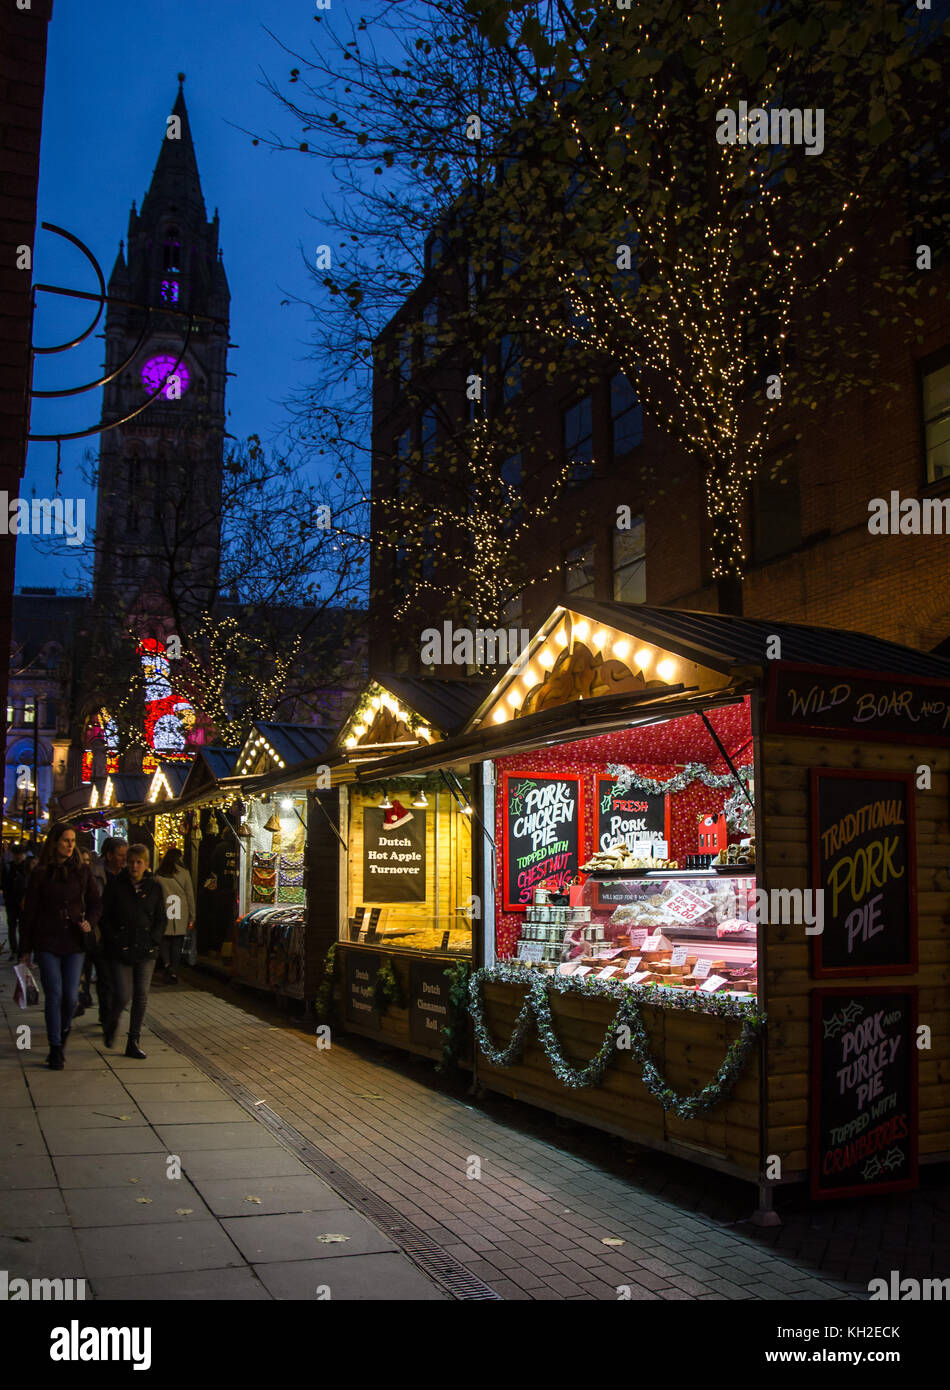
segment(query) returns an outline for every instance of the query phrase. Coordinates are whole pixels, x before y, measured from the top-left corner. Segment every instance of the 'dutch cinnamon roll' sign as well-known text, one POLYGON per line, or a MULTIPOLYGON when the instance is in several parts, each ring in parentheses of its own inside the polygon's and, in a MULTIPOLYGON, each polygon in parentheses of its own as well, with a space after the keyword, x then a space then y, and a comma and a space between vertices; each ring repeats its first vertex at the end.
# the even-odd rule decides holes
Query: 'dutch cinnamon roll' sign
POLYGON ((916 869, 913 777, 904 774, 815 769, 811 781, 812 847, 813 888, 821 892, 823 930, 813 937, 814 971, 817 976, 909 973, 916 969, 916 869))
POLYGON ((531 774, 505 773, 503 777, 504 855, 503 878, 505 910, 521 909, 531 902, 534 888, 542 883, 565 887, 575 878, 579 864, 579 847, 581 842, 582 788, 580 776, 536 776, 531 774))

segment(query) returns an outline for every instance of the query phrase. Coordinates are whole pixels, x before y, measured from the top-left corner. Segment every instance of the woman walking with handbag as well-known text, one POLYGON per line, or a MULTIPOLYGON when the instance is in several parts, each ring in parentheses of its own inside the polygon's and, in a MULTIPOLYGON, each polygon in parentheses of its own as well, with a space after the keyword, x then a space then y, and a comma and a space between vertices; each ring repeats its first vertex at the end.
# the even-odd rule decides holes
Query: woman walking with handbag
POLYGON ((195 896, 193 882, 185 866, 181 851, 174 846, 167 850, 159 865, 155 876, 164 893, 167 919, 165 933, 161 947, 161 956, 165 971, 165 978, 172 983, 178 983, 177 969, 181 961, 183 948, 189 933, 194 930, 195 914, 195 896))
POLYGON ((146 1055, 138 1045, 147 1005, 148 994, 156 958, 167 926, 164 895, 160 883, 148 872, 149 850, 145 845, 135 844, 128 848, 126 867, 108 881, 103 900, 102 917, 103 950, 112 967, 114 990, 112 1015, 103 1026, 105 1046, 112 1048, 123 1009, 131 1002, 129 1033, 125 1056, 145 1060, 146 1055))
POLYGON ((102 908, 98 887, 90 871, 83 865, 76 844, 76 831, 61 822, 51 827, 34 868, 29 875, 25 891, 21 929, 21 963, 26 964, 35 950, 43 984, 46 1027, 50 1049, 47 1064, 50 1069, 63 1070, 65 1045, 76 1007, 86 942, 92 939, 102 908))

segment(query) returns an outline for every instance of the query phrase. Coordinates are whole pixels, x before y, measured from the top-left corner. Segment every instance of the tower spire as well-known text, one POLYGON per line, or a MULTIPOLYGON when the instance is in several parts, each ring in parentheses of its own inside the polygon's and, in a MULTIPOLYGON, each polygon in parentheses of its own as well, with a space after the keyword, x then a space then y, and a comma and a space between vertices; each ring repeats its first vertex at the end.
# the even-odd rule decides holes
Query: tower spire
POLYGON ((166 122, 166 129, 150 186, 143 203, 141 216, 146 219, 163 213, 172 207, 184 218, 190 213, 204 222, 206 215, 198 168, 183 89, 186 74, 179 72, 178 77, 178 91, 169 117, 166 122))

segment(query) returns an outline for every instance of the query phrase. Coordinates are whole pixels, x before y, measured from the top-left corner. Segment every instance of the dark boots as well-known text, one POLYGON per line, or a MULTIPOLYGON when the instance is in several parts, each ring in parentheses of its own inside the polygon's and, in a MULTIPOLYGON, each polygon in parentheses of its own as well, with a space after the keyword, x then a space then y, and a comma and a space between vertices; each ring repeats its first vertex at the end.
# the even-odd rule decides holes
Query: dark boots
POLYGON ((49 1055, 46 1062, 48 1068, 54 1070, 60 1070, 64 1069, 64 1050, 62 1045, 51 1045, 49 1055))
POLYGON ((134 1058, 140 1060, 145 1060, 147 1055, 139 1048, 137 1039, 130 1034, 128 1039, 127 1046, 125 1053, 126 1057, 134 1058))

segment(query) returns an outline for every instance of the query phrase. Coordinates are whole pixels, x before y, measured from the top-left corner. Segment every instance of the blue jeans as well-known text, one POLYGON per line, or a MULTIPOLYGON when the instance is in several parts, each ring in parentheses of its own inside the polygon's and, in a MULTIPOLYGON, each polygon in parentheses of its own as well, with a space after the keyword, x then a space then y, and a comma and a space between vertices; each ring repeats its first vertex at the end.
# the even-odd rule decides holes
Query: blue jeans
POLYGON ((60 1046, 69 1031, 78 1000, 79 983, 85 957, 83 951, 60 956, 47 951, 37 951, 36 958, 40 968, 44 999, 44 1008, 47 1034, 50 1046, 60 1046))

